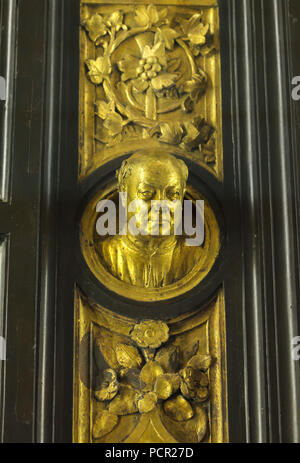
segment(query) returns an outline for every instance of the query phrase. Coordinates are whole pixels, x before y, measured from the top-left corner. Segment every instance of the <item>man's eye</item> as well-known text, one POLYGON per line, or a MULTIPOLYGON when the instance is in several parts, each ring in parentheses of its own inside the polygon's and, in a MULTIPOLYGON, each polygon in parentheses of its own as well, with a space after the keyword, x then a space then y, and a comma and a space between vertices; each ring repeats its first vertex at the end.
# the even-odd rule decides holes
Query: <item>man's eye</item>
POLYGON ((180 194, 180 192, 176 191, 172 191, 174 192, 169 192, 168 195, 168 197, 172 199, 179 198, 180 194))
POLYGON ((153 194, 153 192, 151 191, 141 191, 143 192, 139 192, 139 195, 143 198, 148 199, 146 198, 151 198, 153 194))

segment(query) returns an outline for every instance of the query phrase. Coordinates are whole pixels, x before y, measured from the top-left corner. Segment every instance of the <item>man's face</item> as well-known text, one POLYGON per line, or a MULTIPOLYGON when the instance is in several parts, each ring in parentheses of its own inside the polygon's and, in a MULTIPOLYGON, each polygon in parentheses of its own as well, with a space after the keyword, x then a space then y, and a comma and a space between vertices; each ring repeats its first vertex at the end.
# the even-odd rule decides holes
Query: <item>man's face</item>
POLYGON ((164 162, 149 158, 148 162, 136 164, 133 168, 131 174, 128 178, 126 184, 128 221, 134 214, 137 218, 137 226, 141 231, 143 235, 155 235, 174 234, 174 217, 176 208, 181 207, 185 192, 185 186, 182 174, 176 163, 169 160, 164 162), (145 204, 147 208, 146 212, 148 220, 147 225, 136 216, 136 210, 130 211, 130 203, 136 200, 143 200, 143 204, 145 204))

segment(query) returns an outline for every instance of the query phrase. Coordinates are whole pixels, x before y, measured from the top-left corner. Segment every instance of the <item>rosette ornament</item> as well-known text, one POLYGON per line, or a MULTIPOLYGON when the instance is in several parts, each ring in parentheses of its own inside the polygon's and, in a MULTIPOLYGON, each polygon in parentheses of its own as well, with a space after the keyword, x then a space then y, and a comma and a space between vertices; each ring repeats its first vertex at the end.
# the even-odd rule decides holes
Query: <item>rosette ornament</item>
POLYGON ((167 58, 165 46, 162 42, 158 42, 152 48, 150 44, 144 46, 140 56, 128 55, 118 62, 118 66, 121 73, 121 78, 123 82, 131 81, 134 90, 140 93, 145 92, 150 87, 156 93, 174 86, 176 82, 176 74, 170 73, 166 71, 167 65, 167 58))

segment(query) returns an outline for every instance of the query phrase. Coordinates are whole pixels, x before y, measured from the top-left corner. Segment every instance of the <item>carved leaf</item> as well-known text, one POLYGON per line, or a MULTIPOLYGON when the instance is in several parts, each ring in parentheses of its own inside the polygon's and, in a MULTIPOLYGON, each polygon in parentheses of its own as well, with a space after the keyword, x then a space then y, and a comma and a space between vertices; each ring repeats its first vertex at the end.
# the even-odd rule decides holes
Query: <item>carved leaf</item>
POLYGON ((188 20, 181 20, 180 24, 186 36, 185 40, 189 40, 192 45, 196 45, 200 46, 206 44, 206 36, 209 30, 209 24, 204 24, 201 20, 203 14, 195 14, 188 20))
POLYGON ((115 334, 106 329, 101 328, 99 333, 97 334, 96 341, 98 347, 106 362, 112 370, 117 370, 119 366, 117 360, 115 352, 115 347, 117 343, 121 343, 125 338, 115 334))
POLYGON ((214 128, 208 124, 203 118, 196 118, 191 122, 185 122, 184 125, 187 133, 183 140, 183 142, 188 149, 192 150, 197 149, 199 145, 207 143, 214 132, 214 128))
POLYGON ((134 346, 123 344, 118 344, 116 347, 116 354, 118 362, 122 367, 129 368, 138 368, 140 367, 142 363, 142 359, 138 351, 134 346))
POLYGON ((120 416, 125 415, 133 414, 138 412, 138 408, 136 403, 138 396, 138 392, 137 392, 131 388, 126 386, 120 385, 120 389, 119 393, 112 401, 109 406, 109 412, 120 416))
POLYGON ((105 120, 103 125, 108 131, 110 136, 114 137, 115 136, 121 133, 123 126, 123 121, 122 117, 119 114, 115 113, 111 113, 105 120))
POLYGON ((199 130, 190 122, 185 123, 187 134, 183 139, 183 142, 186 146, 188 149, 192 150, 198 147, 198 146, 201 142, 201 138, 199 130))
POLYGON ((163 28, 158 28, 158 30, 155 35, 155 43, 159 42, 163 42, 164 43, 166 48, 170 50, 174 50, 174 43, 175 39, 179 37, 180 35, 177 31, 168 27, 161 27, 163 28))
POLYGON ((151 83, 152 87, 155 91, 160 91, 164 89, 167 89, 175 85, 176 79, 177 76, 175 74, 165 73, 164 73, 152 79, 151 83))
POLYGON ((168 345, 170 346, 160 348, 155 357, 155 359, 163 368, 166 372, 171 373, 177 372, 179 368, 179 349, 178 347, 173 345, 168 345))
POLYGON ((211 364, 211 356, 208 354, 199 354, 194 356, 188 361, 187 366, 191 366, 194 369, 198 369, 203 371, 207 371, 209 368, 211 364))
POLYGON ((106 57, 99 57, 95 60, 90 59, 86 61, 86 64, 89 70, 88 74, 90 79, 92 83, 98 85, 102 83, 104 76, 106 76, 110 74, 112 69, 111 66, 109 59, 106 57))
POLYGON ((179 122, 173 122, 168 123, 162 123, 160 126, 161 134, 163 135, 158 139, 162 142, 176 145, 180 143, 183 134, 183 130, 179 122))
POLYGON ((210 139, 214 131, 214 128, 205 122, 202 125, 200 128, 201 142, 201 144, 206 144, 210 139))
POLYGON ((162 24, 167 16, 168 11, 166 10, 168 9, 163 9, 158 11, 156 7, 153 5, 148 5, 147 7, 145 6, 138 6, 136 9, 136 13, 135 20, 136 24, 142 27, 147 26, 156 25, 162 24))
POLYGON ((119 387, 116 374, 113 369, 109 369, 104 371, 103 376, 103 380, 102 382, 99 390, 95 391, 95 398, 99 401, 108 401, 113 399, 116 395, 118 393, 119 387))
POLYGON ((197 101, 199 99, 201 95, 204 91, 206 87, 207 80, 205 76, 197 74, 198 75, 193 75, 193 79, 185 82, 183 86, 181 88, 181 92, 189 93, 190 97, 193 101, 197 101))
POLYGON ((110 137, 108 142, 107 145, 108 147, 112 146, 116 146, 115 145, 120 143, 122 140, 122 136, 123 135, 119 134, 114 137, 110 137))
POLYGON ((180 386, 180 379, 179 375, 171 374, 167 374, 157 377, 155 384, 154 390, 156 393, 159 399, 166 400, 178 390, 180 386))
POLYGON ((136 78, 138 75, 137 68, 138 70, 138 60, 135 56, 129 55, 125 55, 125 57, 117 63, 119 69, 122 73, 121 77, 124 82, 128 81, 127 80, 136 78))
POLYGON ((201 21, 202 17, 202 13, 197 13, 193 15, 187 20, 185 19, 181 19, 180 21, 180 25, 182 29, 185 34, 188 34, 190 30, 197 26, 197 24, 201 21))
POLYGON ((133 86, 134 90, 135 90, 139 93, 143 93, 149 87, 149 83, 141 78, 140 78, 133 80, 133 86))
POLYGON ((99 45, 99 39, 107 34, 107 27, 102 16, 99 14, 95 14, 90 18, 83 21, 82 24, 88 32, 89 34, 90 39, 97 45, 99 45))
POLYGON ((119 10, 114 12, 108 17, 107 21, 107 25, 108 25, 111 27, 115 27, 116 29, 116 31, 118 31, 122 28, 123 30, 127 30, 127 26, 124 24, 123 23, 123 12, 122 14, 119 10))
POLYGON ((150 19, 145 6, 141 6, 137 8, 136 13, 135 20, 136 24, 142 27, 149 25, 150 25, 150 19))
POLYGON ((195 369, 190 366, 188 366, 179 372, 182 379, 180 388, 183 396, 189 399, 197 399, 200 403, 208 398, 208 391, 209 381, 207 375, 203 372, 198 369, 195 369))
POLYGON ((125 369, 120 372, 122 376, 122 384, 130 386, 136 389, 140 389, 140 370, 135 368, 130 368, 132 369, 125 369))
POLYGON ((99 439, 104 436, 108 434, 115 428, 118 423, 119 418, 118 417, 118 416, 105 410, 104 410, 97 415, 93 428, 93 436, 95 439, 99 439))
POLYGON ((216 158, 215 154, 206 154, 204 158, 204 161, 208 164, 212 164, 216 162, 216 158))
POLYGON ((206 35, 209 29, 209 24, 204 25, 203 23, 199 23, 198 25, 191 29, 189 33, 188 32, 188 37, 192 44, 199 45, 204 45, 206 42, 206 35))
POLYGON ((104 120, 107 118, 109 114, 114 112, 115 110, 115 105, 113 101, 107 103, 104 101, 100 100, 95 102, 96 111, 95 112, 97 116, 104 120))
POLYGON ((177 71, 180 67, 182 64, 182 62, 180 58, 173 58, 168 61, 167 70, 169 73, 173 73, 177 71))
POLYGON ((194 342, 196 343, 191 343, 187 345, 185 349, 182 353, 183 355, 183 364, 185 365, 187 361, 197 354, 197 353, 199 349, 199 341, 194 342))

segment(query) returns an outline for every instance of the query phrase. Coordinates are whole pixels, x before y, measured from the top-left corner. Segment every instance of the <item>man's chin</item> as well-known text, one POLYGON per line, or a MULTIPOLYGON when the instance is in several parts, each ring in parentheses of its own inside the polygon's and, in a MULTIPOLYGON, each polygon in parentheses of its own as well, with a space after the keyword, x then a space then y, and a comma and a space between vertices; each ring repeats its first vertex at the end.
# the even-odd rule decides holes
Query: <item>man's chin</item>
POLYGON ((169 236, 174 233, 172 233, 173 228, 171 223, 171 227, 170 228, 170 223, 167 221, 163 222, 153 222, 149 223, 149 230, 152 230, 148 233, 151 234, 153 236, 161 235, 162 236, 169 236))
POLYGON ((165 231, 163 227, 159 227, 159 229, 155 229, 150 232, 145 233, 142 235, 149 239, 152 238, 167 238, 175 234, 174 233, 170 233, 169 230, 165 231))

